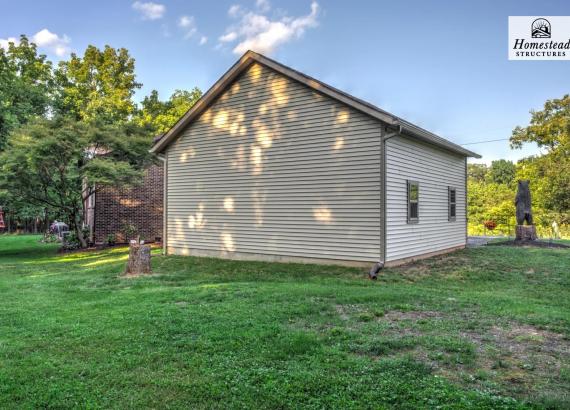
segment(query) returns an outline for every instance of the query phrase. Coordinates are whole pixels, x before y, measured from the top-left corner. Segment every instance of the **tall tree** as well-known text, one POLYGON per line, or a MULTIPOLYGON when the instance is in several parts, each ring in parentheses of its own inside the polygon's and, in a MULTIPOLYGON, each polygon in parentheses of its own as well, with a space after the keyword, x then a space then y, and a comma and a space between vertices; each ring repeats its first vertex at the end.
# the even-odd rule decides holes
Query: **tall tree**
POLYGON ((56 112, 63 115, 72 115, 76 120, 89 121, 98 121, 110 124, 125 123, 135 111, 136 106, 132 99, 136 90, 142 86, 136 80, 135 71, 135 61, 124 48, 118 49, 106 46, 103 51, 90 44, 85 51, 84 56, 80 57, 73 53, 68 61, 61 61, 56 71, 56 78, 59 90, 59 94, 56 103, 56 112))
POLYGON ((125 125, 103 125, 95 123, 88 124, 64 118, 57 118, 52 120, 43 119, 31 122, 11 135, 7 149, 0 156, 0 187, 10 192, 16 200, 32 205, 47 207, 63 216, 77 234, 82 246, 86 246, 86 238, 82 235, 83 217, 83 205, 88 198, 103 187, 115 187, 132 186, 141 180, 143 166, 152 160, 148 152, 150 141, 148 130, 131 124, 125 125))
POLYGON ((570 223, 570 95, 566 95, 559 99, 547 100, 542 111, 531 111, 531 117, 530 124, 526 127, 515 127, 510 140, 512 148, 520 148, 524 143, 533 142, 547 151, 544 155, 528 158, 521 162, 517 176, 521 178, 530 179, 532 189, 539 194, 533 196, 533 201, 537 201, 544 208, 563 214, 563 219, 570 223))
POLYGON ((18 127, 26 123, 29 119, 39 116, 43 116, 48 112, 52 101, 54 81, 51 61, 47 60, 45 55, 38 54, 36 45, 28 40, 26 36, 22 35, 18 43, 10 42, 7 49, 0 48, 0 152, 4 146, 9 133, 18 127))
POLYGON ((489 168, 489 177, 492 182, 498 184, 512 184, 515 178, 516 168, 515 164, 511 161, 502 159, 498 160, 492 161, 491 166, 489 168))
POLYGON ((540 111, 531 111, 531 117, 530 124, 525 127, 516 127, 513 131, 510 141, 513 148, 521 148, 523 143, 532 142, 536 143, 540 147, 546 149, 548 153, 570 156, 570 95, 567 94, 560 99, 547 100, 544 105, 544 109, 540 111))
POLYGON ((152 90, 151 94, 143 99, 141 106, 134 119, 137 124, 147 126, 151 126, 155 133, 160 134, 165 132, 173 126, 202 96, 202 92, 196 87, 189 91, 185 90, 176 90, 167 101, 160 101, 157 90, 152 90))

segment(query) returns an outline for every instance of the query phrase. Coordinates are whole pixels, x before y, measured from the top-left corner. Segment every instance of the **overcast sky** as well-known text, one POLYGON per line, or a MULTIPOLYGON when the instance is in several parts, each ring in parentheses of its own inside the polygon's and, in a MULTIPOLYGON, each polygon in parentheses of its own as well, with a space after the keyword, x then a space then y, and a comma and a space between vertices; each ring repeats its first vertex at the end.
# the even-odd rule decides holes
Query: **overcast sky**
MULTIPOLYGON (((187 89, 197 86, 205 91, 226 71, 245 50, 251 48, 376 105, 460 144, 472 142, 508 138, 515 126, 528 124, 530 109, 540 109, 546 99, 561 97, 570 91, 570 61, 507 61, 507 24, 509 15, 570 15, 570 1, 472 1, 470 5, 465 1, 280 1, 276 0, 196 1, 171 0, 135 1, 0 1, 0 46, 24 33, 31 37, 52 60, 66 58, 70 52, 82 52, 88 44, 128 48, 135 59, 138 79, 145 86, 136 94, 139 100, 155 88, 165 99, 176 89, 187 89)), ((515 159, 538 152, 536 147, 528 146, 521 150, 510 150, 507 141, 465 146, 482 154, 485 162, 500 158, 515 159)))

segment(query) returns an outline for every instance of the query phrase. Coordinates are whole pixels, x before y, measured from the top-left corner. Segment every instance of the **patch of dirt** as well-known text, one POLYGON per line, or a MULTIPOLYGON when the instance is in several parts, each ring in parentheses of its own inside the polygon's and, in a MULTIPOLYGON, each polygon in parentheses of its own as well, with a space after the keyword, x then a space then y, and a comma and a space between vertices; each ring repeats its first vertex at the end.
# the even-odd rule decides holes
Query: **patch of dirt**
POLYGON ((471 332, 462 332, 461 336, 465 337, 474 342, 480 353, 484 353, 489 344, 492 343, 492 347, 518 364, 544 370, 548 367, 554 367, 559 370, 561 359, 570 357, 570 340, 565 339, 564 335, 537 328, 533 326, 513 323, 507 329, 495 326, 492 327, 487 334, 483 335, 471 332))
POLYGON ((343 321, 347 321, 351 318, 350 317, 346 311, 345 306, 343 305, 335 305, 335 309, 338 314, 343 321))
POLYGON ((564 335, 530 325, 512 321, 492 325, 475 311, 457 312, 423 311, 413 310, 392 310, 376 316, 362 305, 336 305, 335 310, 342 320, 347 323, 347 329, 356 330, 363 325, 362 320, 363 315, 369 315, 371 321, 378 323, 386 323, 390 326, 382 332, 382 336, 392 338, 396 341, 408 337, 418 340, 418 344, 405 348, 390 348, 380 356, 371 355, 375 360, 383 356, 410 355, 432 367, 435 373, 461 385, 477 386, 483 389, 497 387, 517 396, 526 397, 530 394, 538 394, 545 389, 562 394, 568 389, 568 382, 561 379, 561 375, 570 365, 570 339, 564 335), (474 358, 467 363, 456 359, 456 353, 442 351, 421 341, 423 336, 434 337, 453 337, 461 339, 472 344, 475 350, 474 358), (418 324, 435 320, 455 322, 459 330, 446 330, 437 326, 431 327, 427 330, 418 324), (472 330, 469 325, 476 325, 472 330))
POLYGON ((335 306, 335 310, 340 317, 344 321, 349 321, 353 317, 357 315, 368 311, 368 309, 361 305, 347 305, 337 304, 335 306))
MULTIPOLYGON (((484 334, 473 332, 460 332, 461 336, 473 342, 476 346, 477 358, 474 369, 462 369, 471 376, 473 382, 480 383, 476 378, 476 374, 486 374, 493 381, 511 393, 518 396, 528 396, 529 393, 538 394, 545 390, 564 396, 568 390, 568 383, 560 379, 562 368, 569 367, 570 349, 570 342, 564 335, 541 329, 528 325, 511 322, 505 327, 493 326, 484 334)), ((453 381, 453 374, 449 376, 453 381)))
MULTIPOLYGON (((458 335, 472 342, 477 348, 479 354, 483 356, 487 354, 487 348, 492 348, 498 353, 508 357, 522 365, 530 361, 535 362, 536 367, 542 367, 557 363, 556 369, 560 368, 561 359, 570 358, 570 340, 563 335, 529 325, 512 322, 508 322, 505 327, 493 326, 483 333, 479 331, 460 331, 458 335)), ((393 322, 408 320, 415 322, 427 319, 454 320, 454 315, 436 311, 391 311, 376 320, 387 320, 393 322)), ((463 319, 474 316, 472 312, 461 315, 463 319)))
POLYGON ((443 312, 433 311, 388 311, 381 319, 392 321, 409 320, 416 321, 422 319, 440 319, 444 317, 443 312))

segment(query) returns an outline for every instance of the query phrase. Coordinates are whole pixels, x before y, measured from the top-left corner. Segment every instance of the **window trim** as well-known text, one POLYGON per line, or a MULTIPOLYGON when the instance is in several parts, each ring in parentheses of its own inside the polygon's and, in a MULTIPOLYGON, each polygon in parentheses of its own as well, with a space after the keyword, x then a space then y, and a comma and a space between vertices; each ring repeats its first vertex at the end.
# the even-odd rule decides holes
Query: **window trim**
POLYGON ((406 180, 407 192, 407 224, 415 224, 419 223, 419 213, 420 185, 418 181, 410 180, 406 180), (411 204, 413 203, 410 198, 410 192, 413 185, 417 186, 417 193, 418 198, 414 201, 417 205, 417 217, 411 217, 411 204))
POLYGON ((457 220, 457 190, 456 188, 452 186, 448 186, 448 221, 452 222, 457 220), (451 192, 454 191, 455 195, 455 201, 451 202, 451 192), (455 215, 452 215, 451 211, 452 207, 453 204, 455 211, 455 215))

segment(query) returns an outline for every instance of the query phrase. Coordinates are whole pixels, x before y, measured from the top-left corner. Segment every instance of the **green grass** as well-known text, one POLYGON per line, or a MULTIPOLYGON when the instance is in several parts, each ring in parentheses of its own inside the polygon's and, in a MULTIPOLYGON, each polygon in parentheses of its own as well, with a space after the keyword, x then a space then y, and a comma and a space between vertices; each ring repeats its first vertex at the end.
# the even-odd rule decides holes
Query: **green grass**
POLYGON ((384 270, 378 281, 368 281, 364 270, 340 267, 231 261, 186 257, 153 257, 153 276, 126 279, 120 277, 127 257, 125 249, 57 256, 55 246, 40 244, 35 236, 0 236, 0 408, 25 408, 301 408, 570 408, 570 249, 533 249, 499 246, 470 249, 403 267, 384 270))

